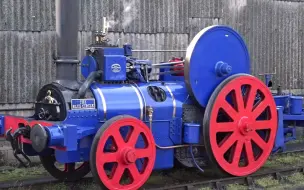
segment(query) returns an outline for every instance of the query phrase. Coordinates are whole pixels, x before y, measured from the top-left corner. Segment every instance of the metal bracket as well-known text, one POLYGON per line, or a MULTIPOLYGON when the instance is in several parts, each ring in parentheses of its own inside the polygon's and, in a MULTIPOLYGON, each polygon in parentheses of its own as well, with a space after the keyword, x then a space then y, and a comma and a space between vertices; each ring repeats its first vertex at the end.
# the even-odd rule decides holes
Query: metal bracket
POLYGON ((29 167, 31 165, 31 161, 28 157, 23 151, 21 146, 22 144, 19 137, 24 136, 25 136, 29 135, 30 129, 29 127, 21 127, 17 129, 13 134, 11 133, 12 129, 9 129, 6 134, 6 140, 10 142, 13 150, 13 154, 16 159, 25 167, 29 167), (26 162, 25 162, 17 155, 21 154, 26 160, 26 162))

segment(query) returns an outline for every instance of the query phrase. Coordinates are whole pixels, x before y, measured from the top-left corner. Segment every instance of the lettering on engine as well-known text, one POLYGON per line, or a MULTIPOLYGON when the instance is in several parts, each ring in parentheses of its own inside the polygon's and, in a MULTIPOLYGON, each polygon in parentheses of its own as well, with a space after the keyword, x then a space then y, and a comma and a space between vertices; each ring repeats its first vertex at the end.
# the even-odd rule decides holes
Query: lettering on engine
POLYGON ((72 110, 85 109, 95 109, 96 107, 95 103, 95 99, 72 99, 71 102, 71 108, 72 110))

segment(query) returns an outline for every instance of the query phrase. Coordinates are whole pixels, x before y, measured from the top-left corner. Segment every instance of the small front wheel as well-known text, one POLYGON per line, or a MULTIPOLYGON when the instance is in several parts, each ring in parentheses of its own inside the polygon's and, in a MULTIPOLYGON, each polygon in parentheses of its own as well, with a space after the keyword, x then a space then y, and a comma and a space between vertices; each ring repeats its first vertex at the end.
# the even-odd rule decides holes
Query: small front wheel
POLYGON ((127 190, 139 189, 149 178, 154 167, 156 152, 155 142, 152 134, 149 128, 141 121, 131 116, 122 115, 114 117, 104 123, 97 133, 93 141, 90 156, 90 160, 92 173, 96 181, 104 188, 114 190, 114 189, 127 190))
POLYGON ((89 162, 83 162, 79 164, 77 163, 67 163, 62 167, 58 164, 56 162, 55 154, 53 153, 50 155, 44 156, 40 156, 40 159, 43 166, 47 171, 51 175, 55 178, 62 181, 72 182, 80 180, 90 172, 90 166, 89 162))

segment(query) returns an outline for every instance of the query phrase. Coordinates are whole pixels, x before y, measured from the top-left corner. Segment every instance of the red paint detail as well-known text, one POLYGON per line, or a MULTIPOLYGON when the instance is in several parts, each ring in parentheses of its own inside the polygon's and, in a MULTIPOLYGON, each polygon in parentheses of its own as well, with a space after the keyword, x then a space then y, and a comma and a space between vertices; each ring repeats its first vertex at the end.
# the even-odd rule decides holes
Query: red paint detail
MULTIPOLYGON (((178 63, 180 64, 174 64, 173 69, 173 71, 183 71, 184 69, 184 64, 182 63, 178 63)), ((175 62, 182 61, 182 58, 172 58, 172 59, 168 61, 170 62, 175 62)), ((184 72, 180 72, 180 73, 173 74, 173 75, 178 76, 184 76, 184 72)))
POLYGON ((156 151, 154 139, 152 134, 147 126, 141 121, 135 118, 123 118, 115 121, 105 130, 100 138, 97 149, 96 156, 96 166, 98 173, 100 179, 105 186, 109 189, 115 189, 128 190, 139 189, 148 179, 153 169, 156 155, 156 151), (118 150, 115 152, 104 152, 104 148, 107 141, 112 136, 118 150), (120 184, 120 180, 126 170, 129 170, 130 176, 129 176, 132 180, 131 184, 125 185, 120 184), (119 130, 120 128, 126 126, 132 126, 134 130, 131 130, 127 136, 127 142, 123 139, 119 130), (141 158, 146 158, 147 162, 141 173, 139 172, 137 167, 135 161, 141 158), (144 142, 147 146, 143 149, 136 148, 135 145, 140 134, 144 137, 144 142), (110 178, 108 177, 104 168, 104 164, 109 163, 114 163, 118 163, 113 168, 110 174, 110 178))
POLYGON ((241 134, 245 136, 251 134, 249 133, 253 132, 253 127, 251 122, 249 118, 245 116, 245 117, 240 118, 239 122, 238 123, 238 127, 241 134))
POLYGON ((50 146, 49 148, 56 150, 65 151, 66 151, 66 147, 50 146))
POLYGON ((135 152, 136 151, 132 148, 124 148, 121 152, 122 155, 121 156, 125 164, 131 164, 135 162, 137 158, 135 152))
MULTIPOLYGON (((29 125, 28 126, 32 127, 36 124, 40 124, 45 127, 48 127, 54 125, 50 122, 35 120, 29 121, 25 118, 21 117, 9 116, 5 116, 4 127, 5 134, 9 129, 13 129, 11 131, 11 133, 13 133, 18 129, 20 124, 22 124, 25 126, 29 125)), ((20 136, 21 142, 30 144, 32 143, 30 139, 25 138, 21 136, 21 138, 20 136)))
POLYGON ((224 86, 219 93, 216 99, 211 112, 209 131, 211 148, 215 159, 220 167, 229 174, 237 176, 246 176, 258 170, 267 160, 272 150, 275 140, 277 129, 277 116, 276 105, 271 93, 265 84, 258 79, 250 76, 242 76, 233 79, 224 86), (234 121, 228 122, 219 122, 217 119, 220 109, 223 109, 230 117, 234 121), (269 108, 268 118, 265 120, 257 120, 257 118, 268 106, 269 108), (258 89, 263 98, 258 105, 253 106, 256 95, 258 89), (252 141, 263 151, 254 158, 254 156, 252 141), (262 130, 267 129, 270 131, 267 137, 262 138, 257 132, 258 130, 262 130), (244 166, 239 166, 242 149, 244 153, 247 164, 244 166), (241 85, 248 85, 250 88, 245 96, 241 93, 241 85), (232 100, 234 107, 229 103, 227 102, 226 98, 231 91, 232 93, 232 100), (217 140, 217 134, 226 136, 220 141, 217 140), (232 147, 233 147, 228 156, 223 155, 232 147))

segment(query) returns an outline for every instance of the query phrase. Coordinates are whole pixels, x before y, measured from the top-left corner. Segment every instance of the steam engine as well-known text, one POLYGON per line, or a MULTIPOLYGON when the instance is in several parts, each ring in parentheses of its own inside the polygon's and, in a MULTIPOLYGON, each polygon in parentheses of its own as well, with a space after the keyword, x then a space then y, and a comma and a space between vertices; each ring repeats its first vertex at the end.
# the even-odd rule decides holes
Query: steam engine
POLYGON ((253 173, 261 167, 273 151, 284 149, 287 133, 295 134, 290 121, 301 123, 302 117, 302 97, 272 94, 268 87, 261 81, 250 74, 250 60, 248 51, 244 42, 239 34, 228 26, 211 26, 204 29, 195 36, 189 45, 184 58, 174 58, 166 63, 153 63, 148 60, 140 60, 132 56, 132 46, 126 43, 122 48, 107 42, 106 32, 96 34, 94 43, 86 49, 86 55, 80 63, 84 82, 77 81, 77 30, 77 11, 65 12, 66 7, 77 10, 78 2, 57 0, 56 4, 57 16, 58 54, 56 58, 57 80, 42 87, 37 96, 34 116, 26 118, 4 115, 0 116, 0 132, 11 142, 16 158, 26 167, 30 162, 28 156, 39 156, 44 167, 54 177, 61 180, 75 181, 80 179, 91 171, 101 186, 110 189, 138 189, 146 182, 153 170, 173 168, 177 164, 186 167, 196 167, 202 171, 205 166, 210 166, 220 175, 245 176, 253 173), (55 161, 65 165, 64 169, 56 168, 55 161), (127 177, 128 183, 120 181, 127 177), (20 159, 20 153, 26 160, 20 159), (158 68, 158 73, 151 72, 158 68), (287 106, 287 102, 293 102, 287 106))

